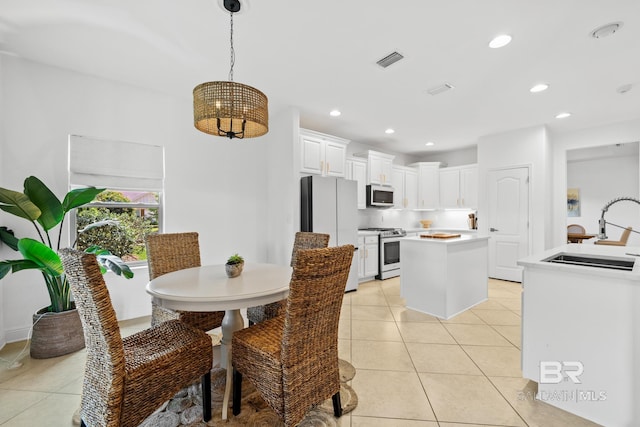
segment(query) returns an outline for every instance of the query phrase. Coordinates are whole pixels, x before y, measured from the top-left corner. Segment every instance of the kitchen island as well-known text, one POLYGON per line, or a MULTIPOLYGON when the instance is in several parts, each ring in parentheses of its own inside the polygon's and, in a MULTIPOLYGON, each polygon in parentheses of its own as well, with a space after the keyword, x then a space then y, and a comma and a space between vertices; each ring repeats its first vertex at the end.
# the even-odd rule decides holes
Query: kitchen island
POLYGON ((518 264, 524 267, 522 307, 522 376, 538 383, 538 395, 526 397, 537 399, 600 424, 610 426, 636 426, 640 417, 638 402, 640 394, 640 264, 640 248, 575 244, 568 244, 519 260, 518 264))
POLYGON ((475 234, 462 234, 458 237, 448 238, 430 238, 420 237, 424 235, 435 234, 435 232, 424 232, 415 237, 409 237, 401 240, 400 246, 401 270, 401 296, 405 299, 407 308, 426 313, 444 319, 448 319, 488 299, 488 236, 479 236, 475 234))

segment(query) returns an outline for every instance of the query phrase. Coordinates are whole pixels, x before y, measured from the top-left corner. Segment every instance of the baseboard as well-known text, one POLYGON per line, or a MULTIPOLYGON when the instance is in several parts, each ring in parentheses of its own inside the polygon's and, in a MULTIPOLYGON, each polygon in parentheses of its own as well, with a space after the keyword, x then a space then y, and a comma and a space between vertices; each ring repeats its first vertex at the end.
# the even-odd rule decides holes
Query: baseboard
POLYGON ((26 340, 29 336, 30 331, 31 327, 28 327, 5 330, 5 342, 0 344, 0 349, 5 344, 20 341, 26 340))

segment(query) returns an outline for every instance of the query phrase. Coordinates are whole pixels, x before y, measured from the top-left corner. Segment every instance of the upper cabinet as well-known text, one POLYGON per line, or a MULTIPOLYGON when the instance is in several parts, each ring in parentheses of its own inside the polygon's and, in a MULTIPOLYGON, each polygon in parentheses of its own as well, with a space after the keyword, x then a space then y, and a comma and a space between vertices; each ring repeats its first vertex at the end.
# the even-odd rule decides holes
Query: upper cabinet
POLYGON ((418 169, 418 190, 417 209, 437 209, 439 206, 439 174, 440 162, 420 162, 409 165, 418 169))
POLYGON ((415 168, 395 166, 392 169, 392 184, 394 188, 394 207, 398 209, 418 209, 418 173, 415 168))
POLYGON ((478 178, 478 169, 476 164, 458 167, 442 168, 439 172, 439 182, 440 204, 440 208, 468 208, 473 209, 477 208, 478 178))
POLYGON ((301 153, 301 173, 318 174, 324 176, 345 177, 346 173, 346 149, 347 145, 350 141, 345 139, 305 129, 300 129, 301 153))
POLYGON ((367 159, 367 183, 370 184, 385 185, 392 186, 392 163, 395 156, 371 150, 364 152, 355 154, 355 156, 362 157, 367 159))
POLYGON ((366 209, 366 191, 367 169, 367 164, 365 160, 352 158, 346 160, 346 179, 357 181, 357 203, 358 209, 366 209))

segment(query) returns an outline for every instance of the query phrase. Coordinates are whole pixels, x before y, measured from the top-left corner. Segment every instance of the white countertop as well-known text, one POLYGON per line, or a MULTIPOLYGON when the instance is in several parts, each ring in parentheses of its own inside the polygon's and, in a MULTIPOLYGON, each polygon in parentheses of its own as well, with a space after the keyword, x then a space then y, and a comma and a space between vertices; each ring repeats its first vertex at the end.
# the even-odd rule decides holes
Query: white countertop
POLYGON ((626 246, 608 246, 602 245, 580 244, 567 244, 538 253, 519 260, 517 264, 526 267, 532 267, 558 271, 563 271, 607 277, 615 277, 638 281, 640 281, 640 247, 626 246), (607 257, 620 258, 636 261, 632 271, 617 270, 604 268, 571 265, 542 261, 561 253, 565 253, 570 255, 607 257))
POLYGON ((479 236, 476 234, 463 234, 459 237, 441 239, 443 238, 423 238, 419 236, 422 234, 434 234, 433 229, 429 232, 421 232, 418 236, 414 237, 407 237, 402 240, 407 241, 417 241, 422 242, 426 244, 449 244, 447 245, 462 244, 469 243, 473 241, 488 240, 490 236, 479 236))
POLYGON ((366 230, 358 230, 358 235, 361 236, 376 236, 380 234, 378 231, 366 230))
POLYGON ((416 232, 420 233, 425 232, 445 232, 452 233, 477 234, 478 230, 474 229, 462 228, 457 228, 435 227, 431 227, 429 228, 406 228, 405 231, 408 232, 416 232))

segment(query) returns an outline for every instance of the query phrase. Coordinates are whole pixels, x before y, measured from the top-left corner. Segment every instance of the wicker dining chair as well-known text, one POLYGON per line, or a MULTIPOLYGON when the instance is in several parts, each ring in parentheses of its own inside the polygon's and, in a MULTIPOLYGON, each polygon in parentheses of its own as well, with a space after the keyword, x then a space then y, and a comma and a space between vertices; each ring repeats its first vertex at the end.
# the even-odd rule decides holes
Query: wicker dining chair
POLYGON ((342 413, 340 398, 340 382, 338 352, 338 326, 343 296, 355 248, 351 244, 338 247, 302 250, 298 251, 290 283, 290 290, 284 315, 272 318, 245 329, 235 332, 232 342, 233 384, 233 411, 234 415, 240 414, 241 388, 242 377, 246 377, 256 388, 262 397, 284 422, 286 427, 293 426, 300 422, 312 407, 332 397, 335 417, 340 417, 342 413))
MULTIPOLYGON (((328 234, 308 232, 297 232, 295 236, 290 265, 293 267, 295 263, 298 250, 306 249, 327 248, 330 236, 328 234)), ((264 305, 247 308, 247 317, 250 325, 255 324, 274 317, 283 313, 286 300, 282 300, 264 305)))
POLYGON ((95 255, 70 249, 64 249, 60 252, 68 280, 83 327, 87 355, 82 392, 80 412, 82 426, 99 427, 132 427, 137 426, 180 390, 201 379, 203 411, 203 418, 205 422, 211 419, 211 370, 213 355, 211 340, 206 333, 177 320, 169 321, 126 337, 122 338, 110 296, 99 267, 95 255))
MULTIPOLYGON (((567 226, 567 233, 570 234, 572 233, 585 235, 584 234, 586 233, 586 229, 581 225, 577 224, 571 224, 567 226)), ((582 239, 579 238, 574 240, 575 243, 582 243, 582 239)), ((568 243, 572 243, 572 242, 568 237, 568 243)))
MULTIPOLYGON (((201 262, 198 235, 196 232, 150 234, 146 236, 147 259, 149 270, 149 276, 151 280, 155 278, 174 271, 194 267, 199 267, 201 262)), ((151 325, 154 326, 164 321, 176 319, 202 330, 207 331, 221 326, 225 311, 206 312, 177 311, 162 307, 152 301, 152 308, 151 325)))

